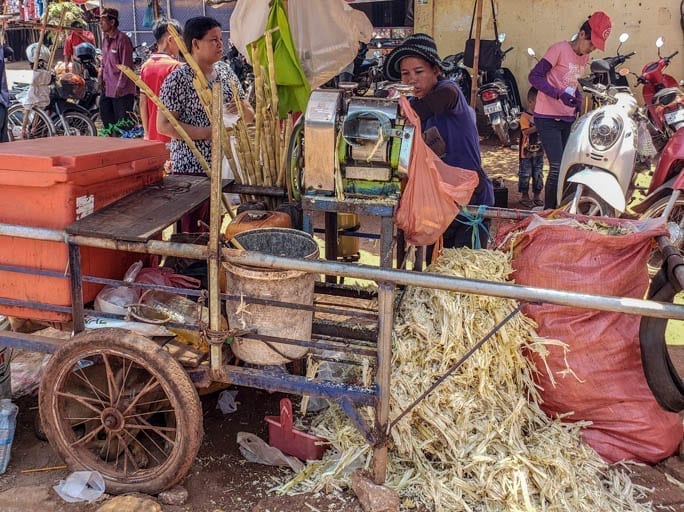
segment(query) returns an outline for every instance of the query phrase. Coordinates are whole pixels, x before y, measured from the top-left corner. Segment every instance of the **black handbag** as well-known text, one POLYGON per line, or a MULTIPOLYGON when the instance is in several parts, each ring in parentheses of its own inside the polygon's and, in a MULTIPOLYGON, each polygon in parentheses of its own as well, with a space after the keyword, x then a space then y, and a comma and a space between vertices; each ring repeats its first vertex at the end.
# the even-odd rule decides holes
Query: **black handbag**
MULTIPOLYGON (((501 44, 498 40, 498 31, 493 0, 491 0, 492 12, 495 35, 495 40, 488 40, 480 39, 479 58, 478 66, 481 71, 492 71, 500 68, 502 64, 504 54, 501 48, 501 44)), ((473 13, 469 35, 465 47, 463 62, 466 67, 473 68, 474 64, 475 40, 472 36, 477 0, 476 0, 473 13)))

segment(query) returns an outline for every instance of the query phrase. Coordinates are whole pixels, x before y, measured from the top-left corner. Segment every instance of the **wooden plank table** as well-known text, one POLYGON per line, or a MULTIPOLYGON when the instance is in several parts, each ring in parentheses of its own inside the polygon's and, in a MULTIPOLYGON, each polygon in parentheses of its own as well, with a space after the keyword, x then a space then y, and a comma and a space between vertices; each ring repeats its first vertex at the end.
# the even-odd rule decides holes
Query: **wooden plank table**
MULTIPOLYGON (((174 223, 208 199, 210 192, 210 181, 207 176, 169 175, 159 182, 145 187, 86 217, 75 222, 66 228, 66 232, 73 235, 87 236, 134 242, 144 242, 174 223)), ((223 186, 228 186, 232 181, 227 179, 223 186)))

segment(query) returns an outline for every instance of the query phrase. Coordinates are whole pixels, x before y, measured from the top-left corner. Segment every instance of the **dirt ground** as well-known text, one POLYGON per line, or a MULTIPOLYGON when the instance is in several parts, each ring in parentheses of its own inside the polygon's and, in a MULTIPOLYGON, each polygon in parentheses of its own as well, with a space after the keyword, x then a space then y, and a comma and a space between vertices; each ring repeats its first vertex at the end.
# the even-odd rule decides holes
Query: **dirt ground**
MULTIPOLYGON (((183 506, 162 505, 165 512, 233 512, 304 512, 315 511, 358 512, 362 510, 358 501, 351 492, 324 495, 274 496, 268 492, 278 480, 289 474, 288 470, 246 462, 237 447, 236 436, 239 431, 251 432, 266 440, 267 434, 264 416, 278 414, 278 403, 282 395, 248 388, 239 388, 237 398, 238 412, 224 415, 216 408, 218 394, 207 395, 202 398, 204 421, 204 438, 199 454, 182 486, 188 491, 189 499, 183 506)), ((105 495, 101 501, 91 504, 67 504, 51 488, 70 474, 65 468, 25 473, 26 470, 60 467, 63 463, 47 443, 36 438, 34 434, 34 422, 37 411, 37 398, 25 397, 18 401, 20 410, 10 466, 5 474, 0 476, 0 512, 44 511, 49 512, 91 512, 97 510, 109 497, 105 495)), ((684 511, 684 458, 674 457, 655 467, 633 466, 634 482, 652 489, 647 499, 653 502, 655 510, 684 511)), ((491 177, 501 176, 509 190, 508 207, 519 208, 516 173, 517 169, 517 150, 500 148, 494 141, 483 141, 484 164, 491 177)), ((363 249, 373 251, 373 243, 363 241, 363 249)), ((293 405, 299 400, 293 396, 293 405)))

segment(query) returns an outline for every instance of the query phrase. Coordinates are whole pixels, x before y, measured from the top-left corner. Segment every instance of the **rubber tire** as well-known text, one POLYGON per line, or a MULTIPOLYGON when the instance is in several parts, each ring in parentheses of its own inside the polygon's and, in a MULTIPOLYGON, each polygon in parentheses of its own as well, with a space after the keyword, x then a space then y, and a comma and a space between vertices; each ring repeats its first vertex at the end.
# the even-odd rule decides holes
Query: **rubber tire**
POLYGON ((140 335, 122 329, 106 328, 80 334, 67 342, 56 351, 48 363, 40 385, 39 406, 43 429, 51 445, 63 459, 71 471, 82 470, 97 470, 108 463, 99 458, 97 464, 93 464, 95 457, 89 452, 91 460, 79 458, 81 449, 74 449, 63 435, 61 418, 59 414, 56 391, 76 363, 84 359, 102 353, 117 353, 125 356, 156 377, 175 412, 177 433, 174 446, 167 459, 152 471, 148 470, 134 479, 114 479, 111 474, 103 473, 107 492, 116 494, 132 492, 156 494, 175 485, 187 475, 199 450, 203 435, 202 410, 198 395, 190 379, 179 363, 163 347, 140 335))
POLYGON ((496 134, 499 140, 504 147, 509 147, 511 144, 510 136, 508 128, 508 124, 504 122, 505 123, 499 123, 493 126, 493 130, 496 134))
MULTIPOLYGON (((50 137, 55 135, 55 127, 47 113, 41 109, 33 106, 30 110, 45 126, 45 132, 43 136, 39 137, 28 137, 31 138, 41 138, 50 137)), ((10 106, 7 113, 8 132, 14 126, 21 126, 22 121, 14 118, 21 112, 22 118, 23 119, 24 108, 20 103, 16 103, 10 106)), ((13 140, 20 140, 26 138, 24 137, 18 138, 13 136, 13 140)))
MULTIPOLYGON (((583 198, 589 198, 591 201, 596 203, 601 209, 601 215, 593 214, 590 216, 602 216, 615 218, 618 217, 616 210, 590 189, 589 190, 586 186, 580 198, 580 203, 583 198)), ((565 196, 564 197, 559 207, 565 211, 569 211, 571 202, 572 202, 574 196, 574 192, 565 196)), ((591 215, 578 210, 577 214, 585 215, 591 215)))
MULTIPOLYGON (((80 112, 74 111, 69 111, 62 113, 67 125, 72 126, 71 121, 77 122, 80 127, 78 135, 83 136, 97 136, 97 129, 95 124, 89 116, 80 112)), ((58 117, 55 123, 57 134, 60 135, 65 136, 64 130, 61 125, 61 121, 58 117)))
POLYGON ((287 185, 289 194, 292 200, 296 201, 300 201, 304 191, 304 117, 302 114, 295 123, 288 143, 287 153, 286 157, 287 185))
MULTIPOLYGON (((656 201, 645 211, 641 217, 641 219, 655 218, 659 217, 664 210, 671 196, 668 195, 656 201)), ((660 249, 656 247, 649 258, 648 267, 649 274, 652 278, 659 270, 662 265, 662 255, 660 255, 660 249), (658 258, 655 261, 654 258, 658 258)), ((675 203, 675 209, 679 207, 682 211, 682 215, 684 215, 684 196, 680 196, 675 203)), ((683 249, 680 245, 679 250, 683 249)))
MULTIPOLYGON (((662 408, 668 411, 678 413, 684 410, 684 385, 669 355, 665 338, 665 332, 668 320, 659 318, 647 317, 642 317, 639 334, 642 363, 646 380, 656 400, 662 408)), ((648 295, 648 299, 671 303, 677 293, 667 281, 665 270, 661 269, 652 280, 648 295)))

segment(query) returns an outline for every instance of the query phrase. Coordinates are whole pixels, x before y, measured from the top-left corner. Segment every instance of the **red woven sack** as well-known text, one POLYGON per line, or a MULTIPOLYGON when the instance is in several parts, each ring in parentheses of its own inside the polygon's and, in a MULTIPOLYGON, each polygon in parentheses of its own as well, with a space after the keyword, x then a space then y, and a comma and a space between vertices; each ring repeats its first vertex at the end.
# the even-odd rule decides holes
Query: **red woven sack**
MULTIPOLYGON (((523 311, 537 323, 539 336, 564 341, 570 350, 566 352, 560 347, 550 346, 545 364, 536 353, 529 353, 538 370, 537 381, 542 388, 543 410, 552 417, 572 412, 564 421, 590 420, 592 424, 583 430, 583 439, 607 461, 634 460, 647 463, 655 463, 675 453, 682 438, 682 421, 679 415, 661 410, 645 380, 641 361, 639 338, 640 316, 555 305, 528 305, 523 311)), ((557 223, 544 223, 517 238, 513 250, 514 279, 518 284, 591 294, 636 298, 643 298, 649 282, 646 263, 653 246, 654 237, 666 233, 661 222, 644 223, 602 218, 601 222, 617 226, 639 225, 643 230, 631 234, 612 236, 557 223)), ((529 218, 507 231, 524 229, 540 219, 529 218)), ((560 213, 560 217, 587 222, 585 217, 560 213)))
POLYGON ((403 191, 397 210, 395 220, 397 226, 404 231, 405 239, 409 244, 417 246, 431 245, 437 241, 459 212, 459 204, 466 204, 480 181, 477 172, 445 164, 429 147, 423 139, 420 120, 406 98, 402 97, 400 103, 404 113, 408 120, 415 128, 407 183, 403 191))

